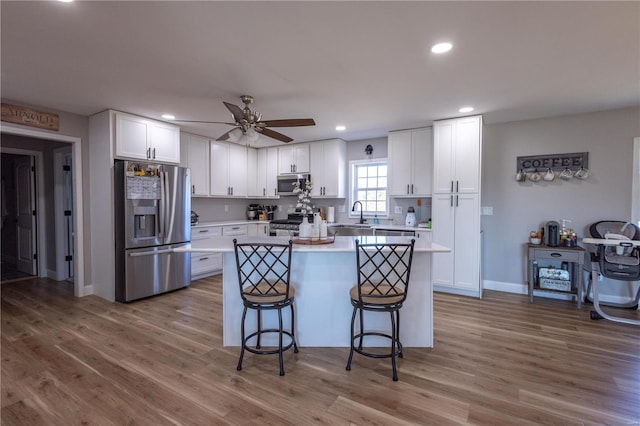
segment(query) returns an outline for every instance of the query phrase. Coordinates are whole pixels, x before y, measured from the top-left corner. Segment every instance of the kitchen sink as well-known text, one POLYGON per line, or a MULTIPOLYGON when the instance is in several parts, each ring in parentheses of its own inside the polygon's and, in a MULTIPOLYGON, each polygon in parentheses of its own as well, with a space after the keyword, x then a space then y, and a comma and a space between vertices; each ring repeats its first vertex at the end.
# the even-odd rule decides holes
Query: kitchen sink
POLYGON ((370 225, 364 224, 341 224, 337 225, 333 225, 328 227, 328 234, 338 236, 360 236, 373 235, 374 231, 370 225))

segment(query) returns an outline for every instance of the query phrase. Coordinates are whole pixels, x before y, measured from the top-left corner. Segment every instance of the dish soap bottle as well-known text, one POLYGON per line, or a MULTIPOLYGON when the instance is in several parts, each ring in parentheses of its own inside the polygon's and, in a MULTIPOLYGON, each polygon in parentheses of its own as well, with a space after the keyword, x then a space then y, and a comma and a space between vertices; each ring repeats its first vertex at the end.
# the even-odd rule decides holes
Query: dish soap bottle
POLYGON ((311 224, 309 224, 307 216, 304 216, 302 222, 299 227, 299 237, 302 238, 310 238, 311 236, 311 224))

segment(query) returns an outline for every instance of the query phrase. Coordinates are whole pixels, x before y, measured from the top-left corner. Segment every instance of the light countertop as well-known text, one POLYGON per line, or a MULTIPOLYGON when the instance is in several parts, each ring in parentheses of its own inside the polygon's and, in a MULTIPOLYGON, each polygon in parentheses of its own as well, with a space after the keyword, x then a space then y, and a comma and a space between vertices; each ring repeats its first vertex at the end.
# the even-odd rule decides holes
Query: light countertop
MULTIPOLYGON (((293 247, 294 252, 316 252, 320 253, 343 252, 355 252, 355 240, 358 239, 362 243, 392 243, 396 242, 403 243, 409 242, 413 237, 407 236, 339 236, 335 238, 333 243, 325 244, 294 244, 293 247)), ((251 237, 243 236, 231 237, 220 237, 210 242, 206 248, 191 249, 190 245, 184 248, 175 249, 176 252, 196 252, 200 253, 233 252, 233 239, 237 238, 238 242, 253 242, 276 243, 286 244, 291 237, 251 237)), ((429 242, 424 239, 416 238, 415 241, 414 252, 437 253, 451 252, 449 248, 442 246, 438 244, 429 242)))
MULTIPOLYGON (((193 225, 192 228, 199 228, 213 226, 231 226, 238 225, 261 224, 269 224, 269 221, 255 220, 230 220, 224 221, 201 222, 197 225, 193 225)), ((413 231, 416 232, 432 232, 431 228, 412 227, 408 227, 404 225, 378 224, 366 223, 364 225, 372 229, 381 230, 413 231)), ((328 224, 328 227, 342 225, 360 225, 355 222, 341 222, 339 223, 334 223, 328 224)))

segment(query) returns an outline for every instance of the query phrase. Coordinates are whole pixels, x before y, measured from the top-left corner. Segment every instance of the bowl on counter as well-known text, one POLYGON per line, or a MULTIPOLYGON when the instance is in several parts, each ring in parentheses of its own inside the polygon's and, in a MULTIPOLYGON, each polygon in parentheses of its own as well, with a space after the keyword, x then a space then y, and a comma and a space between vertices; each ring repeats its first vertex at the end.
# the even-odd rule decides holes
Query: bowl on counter
POLYGON ((531 237, 530 239, 530 243, 533 244, 537 245, 541 244, 541 238, 537 238, 531 237))

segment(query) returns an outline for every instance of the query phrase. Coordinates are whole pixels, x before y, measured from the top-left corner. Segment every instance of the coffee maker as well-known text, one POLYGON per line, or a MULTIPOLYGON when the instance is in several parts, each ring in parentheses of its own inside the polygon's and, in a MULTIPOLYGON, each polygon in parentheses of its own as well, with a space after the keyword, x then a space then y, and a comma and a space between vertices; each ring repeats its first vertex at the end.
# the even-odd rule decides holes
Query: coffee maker
POLYGON ((257 204, 251 204, 248 206, 247 213, 247 218, 250 220, 258 220, 259 218, 260 210, 261 210, 259 205, 257 204))
POLYGON ((546 233, 547 240, 546 244, 550 247, 557 247, 559 244, 560 233, 559 228, 559 223, 555 221, 548 221, 546 224, 546 230, 545 235, 546 233))

